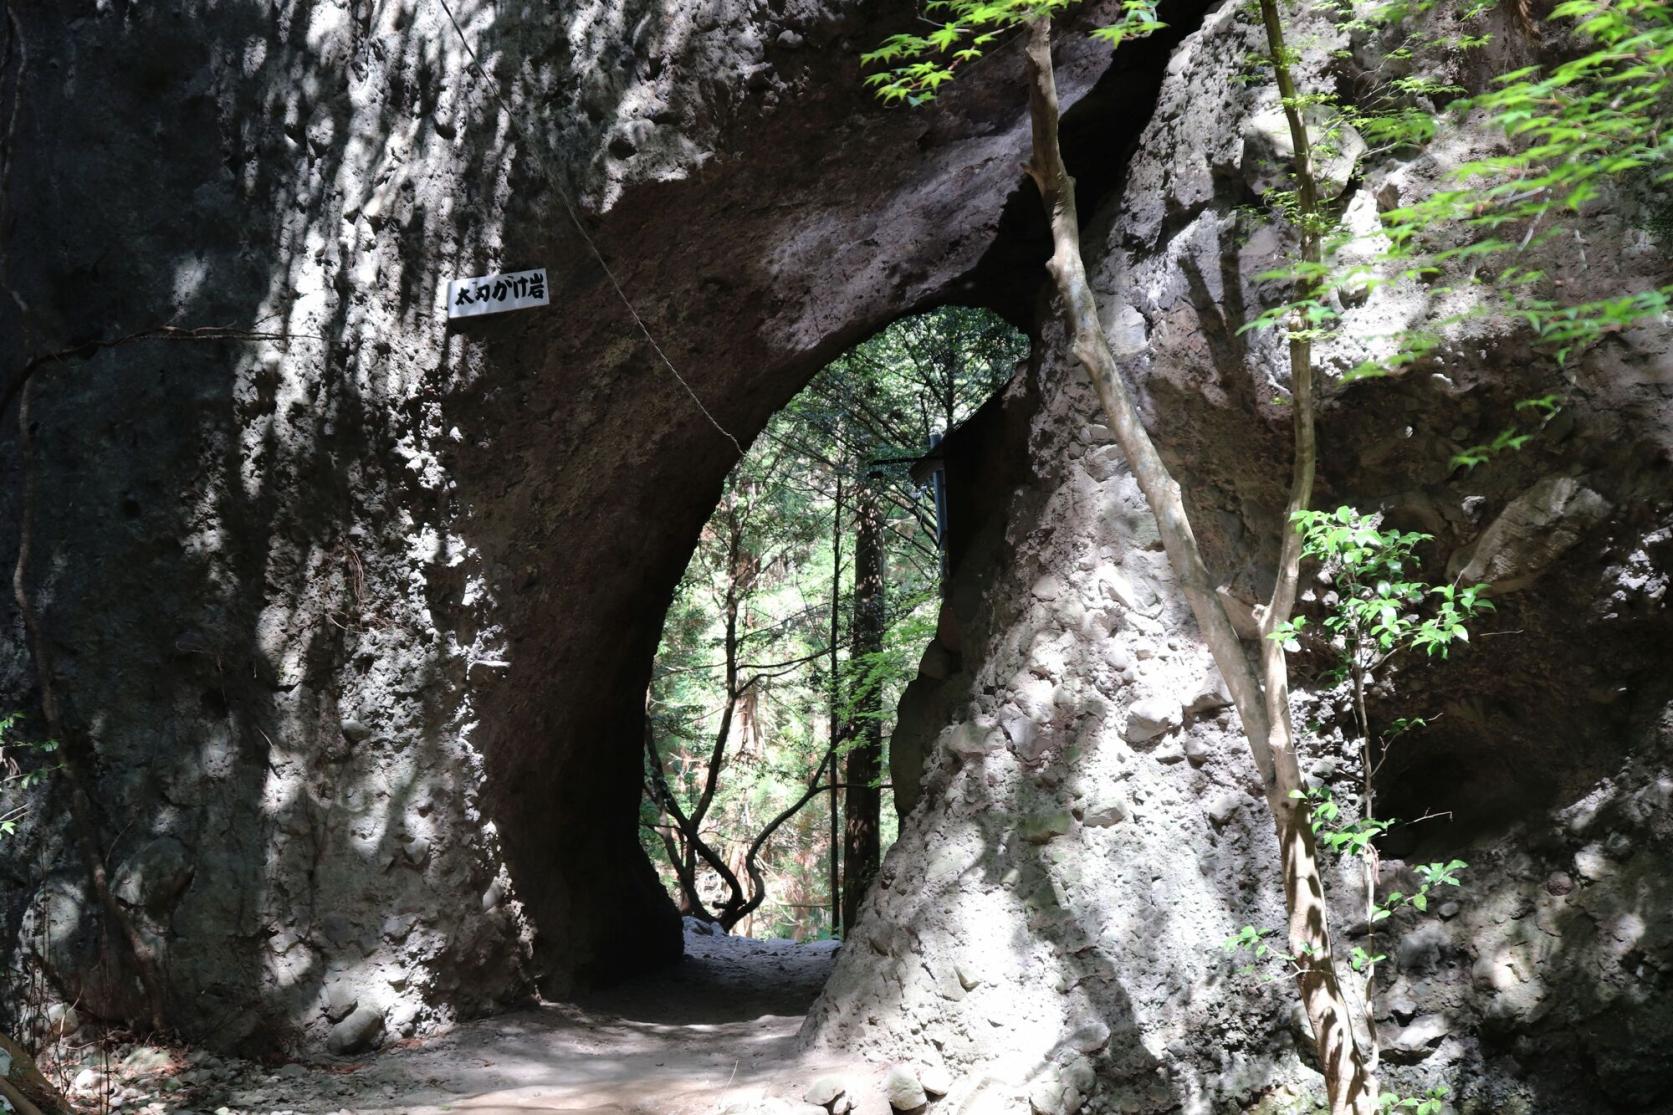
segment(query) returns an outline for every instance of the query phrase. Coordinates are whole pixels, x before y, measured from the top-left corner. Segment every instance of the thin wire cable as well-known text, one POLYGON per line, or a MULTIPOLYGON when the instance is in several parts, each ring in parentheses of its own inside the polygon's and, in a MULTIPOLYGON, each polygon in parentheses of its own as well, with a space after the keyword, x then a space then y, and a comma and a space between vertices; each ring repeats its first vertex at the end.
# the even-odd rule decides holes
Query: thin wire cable
POLYGON ((559 198, 572 223, 647 342, 708 422, 733 445, 741 458, 745 451, 738 439, 722 426, 666 354, 639 313, 582 222, 578 212, 560 181, 543 158, 539 149, 519 127, 516 116, 492 77, 487 73, 447 0, 437 0, 447 16, 471 62, 484 79, 492 96, 505 115, 508 125, 532 156, 559 198))

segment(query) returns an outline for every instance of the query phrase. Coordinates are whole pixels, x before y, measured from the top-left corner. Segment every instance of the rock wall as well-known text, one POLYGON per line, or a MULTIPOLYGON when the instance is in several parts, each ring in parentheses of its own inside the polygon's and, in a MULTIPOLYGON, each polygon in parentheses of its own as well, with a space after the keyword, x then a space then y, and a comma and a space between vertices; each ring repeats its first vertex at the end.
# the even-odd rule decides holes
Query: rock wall
MULTIPOLYGON (((1268 829, 1239 740, 1132 486, 1036 297, 1044 242, 1016 166, 1027 146, 1015 53, 1003 52, 924 115, 880 110, 858 89, 855 53, 911 17, 906 7, 740 0, 704 4, 472 2, 433 1, 230 0, 196 9, 75 0, 12 5, 0 74, 0 350, 10 410, 0 434, 0 560, 21 570, 40 638, 6 605, 0 692, 34 714, 50 686, 64 744, 82 759, 115 896, 161 958, 169 1022, 190 1036, 252 1051, 322 1041, 341 1051, 645 967, 678 952, 678 928, 635 840, 642 696, 663 608, 736 451, 649 350, 567 211, 560 189, 697 397, 741 443, 830 356, 899 313, 955 297, 1042 321, 1036 369, 983 418, 1000 440, 950 447, 961 553, 951 604, 897 739, 898 781, 922 792, 809 1032, 810 1039, 950 1067, 998 1108, 1246 1110, 1309 1083, 1284 993, 1236 978, 1216 949, 1231 928, 1275 921, 1268 829), (554 306, 446 328, 435 308, 445 278, 545 264, 554 306), (211 341, 159 337, 167 325, 265 334, 211 341)), ((1321 501, 1352 501, 1434 534, 1437 567, 1482 569, 1507 585, 1494 638, 1447 668, 1404 677, 1402 706, 1440 717, 1385 773, 1390 812, 1452 812, 1390 856, 1470 858, 1477 883, 1449 918, 1396 927, 1400 978, 1380 999, 1401 1082, 1451 1078, 1478 1111, 1654 1110, 1666 1097, 1668 772, 1669 338, 1663 329, 1623 333, 1564 371, 1490 319, 1402 378, 1343 391, 1330 402, 1321 501), (1566 393, 1566 413, 1521 453, 1459 477, 1450 456, 1503 430, 1521 397, 1566 393)), ((1265 102, 1235 77, 1257 35, 1245 12, 1170 8, 1175 38, 1119 55, 1065 34, 1059 72, 1107 323, 1231 592, 1253 600, 1267 581, 1285 443, 1282 375, 1271 338, 1238 332, 1282 243, 1238 214, 1270 177, 1265 102)), ((100 1018, 141 1013, 130 969, 106 949, 56 778, 0 857, 0 1010, 19 1011, 32 975, 100 1018)), ((1622 205, 1575 259, 1607 286, 1659 273, 1665 256, 1622 205)), ((1438 172, 1420 159, 1342 185, 1357 221, 1438 172)), ((1360 335, 1445 310, 1421 290, 1382 290, 1349 315, 1360 335)), ((1349 777, 1330 694, 1302 694, 1318 777, 1349 777)))
MULTIPOLYGON (((945 1105, 963 1112, 1289 1111, 1322 1090, 1288 985, 1241 974, 1219 944, 1242 925, 1282 925, 1273 831, 1238 725, 1161 549, 1153 521, 1045 304, 1034 370, 949 444, 949 482, 964 546, 938 636, 902 706, 894 778, 914 804, 803 1036, 809 1043, 913 1063, 956 1081, 945 1105)), ((1444 1082, 1466 1113, 1658 1111, 1673 1105, 1668 862, 1673 625, 1665 600, 1673 548, 1673 333, 1663 324, 1618 335, 1562 369, 1508 322, 1489 315, 1452 330, 1436 358, 1399 376, 1328 392, 1318 504, 1382 509, 1387 523, 1436 535, 1425 551, 1432 579, 1464 571, 1499 582, 1498 610, 1469 650, 1444 665, 1413 664, 1397 675, 1398 695, 1374 693, 1374 716, 1426 715, 1432 726, 1398 745, 1380 778, 1385 816, 1441 816, 1390 838, 1386 867, 1409 884, 1408 864, 1457 856, 1470 862, 1466 889, 1432 916, 1396 915, 1379 939, 1389 956, 1376 1007, 1389 1085, 1408 1094, 1444 1082), (1565 413, 1525 448, 1466 472, 1451 457, 1516 422, 1515 401, 1551 391, 1566 398, 1565 413)), ((1234 77, 1261 41, 1254 12, 1223 7, 1178 50, 1121 190, 1091 218, 1085 239, 1111 342, 1140 394, 1150 428, 1183 482, 1210 565, 1236 599, 1257 600, 1268 587, 1287 478, 1286 362, 1272 335, 1238 331, 1269 297, 1255 276, 1283 260, 1283 237, 1242 210, 1270 185, 1269 101, 1234 77)), ((1566 246, 1556 273, 1609 290, 1667 281, 1666 256, 1622 197, 1586 226, 1581 265, 1566 246)), ((1441 285, 1384 287, 1353 308, 1321 363, 1343 370, 1376 353, 1379 334, 1446 313, 1441 285)), ((1366 222, 1492 140, 1482 133, 1453 150, 1370 165, 1362 181, 1338 181, 1349 222, 1366 222)), ((1297 723, 1311 726, 1303 769, 1348 796, 1358 777, 1340 695, 1318 684, 1297 691, 1297 723)), ((1347 45, 1369 66, 1375 52, 1316 25, 1298 33, 1316 70, 1347 45)), ((1345 899, 1335 915, 1339 948, 1364 942, 1365 923, 1345 899)), ((1514 27, 1500 27, 1501 64, 1533 49, 1514 27)))
MULTIPOLYGON (((189 1036, 250 1051, 325 1039, 341 1050, 640 969, 678 955, 679 925, 636 840, 643 695, 663 609, 737 450, 650 350, 613 287, 618 280, 698 399, 741 444, 832 354, 905 311, 956 295, 1024 314, 1037 278, 1038 228, 1006 217, 1025 125, 1020 105, 972 84, 933 118, 882 110, 859 88, 857 51, 911 17, 907 7, 792 0, 541 4, 528 0, 234 0, 182 7, 74 0, 9 6, 0 108, 7 126, 0 191, 0 362, 29 437, 4 420, 0 558, 10 570, 29 539, 22 584, 41 634, 32 648, 17 608, 4 608, 3 707, 40 712, 43 681, 57 697, 59 724, 20 724, 22 735, 58 734, 87 769, 95 835, 122 906, 160 958, 168 1022, 189 1036), (447 278, 546 265, 552 306, 446 326, 437 306, 447 278), (159 335, 163 326, 247 334, 214 341, 159 335), (576 232, 566 195, 610 272, 576 232)), ((0 856, 0 958, 13 981, 0 1012, 20 1010, 31 974, 97 1018, 144 1014, 123 948, 109 948, 69 828, 61 777, 0 856)), ((1155 79, 1165 51, 1120 66, 1086 42, 1065 61, 1068 98, 1091 101, 1155 79)))

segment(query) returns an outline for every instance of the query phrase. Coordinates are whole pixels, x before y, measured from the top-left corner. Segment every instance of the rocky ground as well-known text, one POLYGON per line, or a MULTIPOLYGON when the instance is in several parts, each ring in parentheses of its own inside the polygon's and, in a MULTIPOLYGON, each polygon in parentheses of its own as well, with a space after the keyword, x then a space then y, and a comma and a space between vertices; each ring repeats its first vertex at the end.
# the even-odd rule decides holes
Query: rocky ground
MULTIPOLYGON (((579 1004, 560 1005, 468 1023, 431 1038, 399 1042, 369 1056, 266 1065, 155 1045, 88 1046, 49 1067, 81 1111, 172 1115, 324 1115, 328 1113, 591 1112, 636 1115, 703 1115, 825 1111, 801 1100, 811 1082, 836 1074, 839 1067, 800 1058, 794 1046, 797 1029, 828 974, 837 949, 833 942, 800 943, 688 934, 686 960, 662 977, 641 979, 579 1004)), ((883 1069, 848 1076, 857 1082, 845 1090, 859 1110, 885 1111, 883 1069)))

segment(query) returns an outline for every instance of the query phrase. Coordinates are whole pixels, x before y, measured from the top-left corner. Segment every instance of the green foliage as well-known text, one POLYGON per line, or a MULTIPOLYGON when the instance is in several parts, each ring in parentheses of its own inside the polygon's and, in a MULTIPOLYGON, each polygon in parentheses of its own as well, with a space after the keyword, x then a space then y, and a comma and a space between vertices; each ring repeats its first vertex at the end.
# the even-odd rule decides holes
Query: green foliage
MULTIPOLYGON (((1337 153, 1350 126, 1367 143, 1361 162, 1392 156, 1408 159, 1431 148, 1442 135, 1486 130, 1500 136, 1500 150, 1451 168, 1437 189, 1385 212, 1371 237, 1347 231, 1329 206, 1302 215, 1293 190, 1275 190, 1262 199, 1264 211, 1292 228, 1304 224, 1326 238, 1322 262, 1294 261, 1256 278, 1289 289, 1242 328, 1283 328, 1290 337, 1321 340, 1339 325, 1346 310, 1383 285, 1418 282, 1429 286, 1433 305, 1453 305, 1426 324, 1383 338, 1382 350, 1339 376, 1342 383, 1399 372, 1432 357, 1450 330, 1470 319, 1499 315, 1521 322, 1560 361, 1613 333, 1670 312, 1673 284, 1578 301, 1564 299, 1562 285, 1537 265, 1537 251, 1575 232, 1564 224, 1640 183, 1662 198, 1673 179, 1673 128, 1673 10, 1661 0, 1565 0, 1548 17, 1570 35, 1575 56, 1551 67, 1528 67, 1500 75, 1474 95, 1452 77, 1460 55, 1489 45, 1491 1, 1396 0, 1357 7, 1348 0, 1319 0, 1346 32, 1379 37, 1385 56, 1369 87, 1347 100, 1333 90, 1301 91, 1289 102, 1307 115, 1316 160, 1337 153)), ((1076 0, 934 0, 923 7, 933 29, 891 36, 861 60, 875 70, 864 80, 885 102, 918 105, 1024 23, 1071 8, 1076 0)), ((1126 0, 1120 20, 1091 34, 1114 47, 1163 29, 1153 0, 1126 0)), ((1458 455, 1455 465, 1470 468, 1505 448, 1519 448, 1532 434, 1516 428, 1458 455)), ((1664 202, 1647 220, 1665 222, 1673 206, 1664 202)), ((1273 60, 1252 55, 1251 66, 1269 66, 1273 60)))
POLYGON ((1252 955, 1254 962, 1240 970, 1245 974, 1253 972, 1257 964, 1279 955, 1268 942, 1279 931, 1269 928, 1258 928, 1252 925, 1244 925, 1238 932, 1226 938, 1222 945, 1223 950, 1228 953, 1235 953, 1241 950, 1246 950, 1252 955))
POLYGON ((1490 442, 1470 447, 1453 456, 1451 465, 1471 470, 1505 450, 1519 451, 1562 410, 1561 398, 1554 393, 1521 400, 1514 405, 1519 416, 1526 414, 1532 417, 1532 423, 1519 423, 1502 431, 1490 442))
MULTIPOLYGON (((887 627, 883 650, 862 654, 851 654, 844 662, 841 689, 845 696, 839 707, 838 719, 847 722, 880 721, 887 730, 894 720, 893 702, 885 698, 879 702, 871 699, 875 694, 898 695, 916 674, 919 657, 934 635, 939 592, 933 585, 918 583, 908 598, 893 602, 892 612, 895 618, 887 627)), ((858 743, 858 739, 848 741, 841 750, 845 753, 858 743)))
MULTIPOLYGON (((1347 684, 1361 743, 1359 803, 1345 807, 1329 784, 1290 792, 1323 850, 1361 863, 1369 937, 1349 950, 1347 965, 1361 980, 1368 1000, 1376 967, 1389 959, 1377 949, 1375 928, 1403 908, 1427 913, 1433 892, 1442 887, 1458 888, 1465 861, 1453 859, 1414 866, 1416 888, 1380 893, 1378 841, 1400 823, 1399 819, 1378 817, 1372 808, 1375 775, 1392 741, 1426 725, 1421 717, 1398 717, 1374 740, 1365 701, 1365 688, 1380 669, 1402 652, 1422 651, 1425 657, 1448 657, 1455 646, 1469 642, 1469 624, 1494 608, 1481 586, 1429 583, 1421 579, 1417 548, 1433 539, 1425 533, 1384 529, 1378 517, 1344 506, 1332 510, 1300 511, 1292 517, 1293 528, 1301 535, 1303 557, 1318 566, 1321 581, 1329 585, 1317 626, 1303 613, 1276 627, 1270 636, 1292 653, 1302 650, 1304 641, 1318 642, 1336 663, 1327 676, 1347 684)), ((1433 1094, 1413 1101, 1385 1095, 1384 1111, 1440 1111, 1433 1094)), ((1228 947, 1248 948, 1259 938, 1249 928, 1227 942, 1228 947)), ((1257 960, 1275 955, 1269 950, 1255 953, 1257 960)))
POLYGON ((1294 953, 1287 952, 1267 942, 1279 935, 1279 930, 1246 925, 1222 942, 1222 950, 1229 954, 1245 951, 1250 954, 1251 961, 1237 970, 1240 975, 1253 974, 1265 967, 1266 971, 1261 977, 1264 982, 1297 974, 1305 969, 1305 962, 1318 960, 1323 954, 1304 941, 1294 953))
MULTIPOLYGON (((988 50, 1024 24, 1073 7, 1077 0, 930 0, 924 6, 925 16, 937 25, 925 34, 900 33, 889 37, 876 49, 861 55, 862 66, 879 68, 863 80, 885 103, 924 104, 933 100, 941 86, 952 80, 959 70, 979 60, 988 50)), ((1123 0, 1122 15, 1115 23, 1095 29, 1090 35, 1114 48, 1132 40, 1143 38, 1167 26, 1157 18, 1157 0, 1123 0)))
POLYGON ((40 784, 63 765, 51 758, 58 750, 58 743, 52 740, 30 741, 12 738, 12 732, 22 715, 15 712, 0 717, 0 840, 15 835, 19 824, 29 814, 29 805, 23 800, 28 791, 40 784))
MULTIPOLYGON (((1027 352, 1027 341, 991 314, 961 307, 946 307, 899 321, 833 362, 772 421, 731 474, 667 613, 647 702, 651 731, 672 795, 688 816, 704 793, 727 698, 727 615, 734 614, 736 688, 742 691, 720 749, 724 765, 702 830, 722 857, 734 864, 765 822, 799 798, 830 743, 831 725, 879 722, 886 738, 898 700, 934 630, 939 605, 940 571, 932 498, 910 479, 910 462, 925 453, 930 437, 962 422, 1004 382, 1027 352), (881 494, 888 602, 882 650, 856 654, 853 644, 855 495, 870 476, 881 494), (832 529, 837 530, 842 560, 833 560, 832 529), (835 676, 830 648, 836 632, 835 676)), ((827 935, 828 799, 820 798, 779 829, 761 857, 770 895, 748 930, 761 935, 827 935)), ((641 839, 653 862, 669 872, 669 827, 653 793, 641 805, 641 839)), ((884 808, 884 843, 892 840, 893 810, 884 808)), ((719 877, 700 868, 700 884, 719 887, 719 877)))
POLYGON ((1426 33, 1440 4, 1393 2, 1346 19, 1347 27, 1398 44, 1385 52, 1389 76, 1349 104, 1331 93, 1314 97, 1331 118, 1353 125, 1368 143, 1367 160, 1394 153, 1407 158, 1430 148, 1440 135, 1487 131, 1501 140, 1493 153, 1450 168, 1439 188, 1385 212, 1371 242, 1338 228, 1327 243, 1324 264, 1284 268, 1262 277, 1291 283, 1297 295, 1258 316, 1260 327, 1300 319, 1315 337, 1338 324, 1345 308, 1381 285, 1416 281, 1431 285, 1431 301, 1464 303, 1423 328, 1395 335, 1393 350, 1362 363, 1342 377, 1346 381, 1398 371, 1430 357, 1448 329, 1470 319, 1498 315, 1521 322, 1559 361, 1613 333, 1667 313, 1673 301, 1673 284, 1573 302, 1563 297, 1565 284, 1538 267, 1539 251, 1578 236, 1572 222, 1646 182, 1653 192, 1673 181, 1673 131, 1664 126, 1673 108, 1673 14, 1661 0, 1574 0, 1557 5, 1549 18, 1569 34, 1574 56, 1552 67, 1529 67, 1500 75, 1474 96, 1448 78, 1459 54, 1487 44, 1484 20, 1491 5, 1475 2, 1456 12, 1446 34, 1426 33))
POLYGON ((1394 820, 1369 817, 1345 817, 1330 788, 1325 785, 1302 791, 1292 791, 1292 797, 1309 802, 1309 823, 1321 845, 1341 855, 1364 857, 1374 854, 1374 841, 1399 823, 1394 820))
POLYGON ((1448 1089, 1444 1086, 1438 1086, 1429 1090, 1420 1097, 1401 1097, 1395 1093, 1387 1092, 1380 1095, 1378 1101, 1380 1112, 1409 1112, 1413 1115, 1441 1115, 1445 1106, 1445 1098, 1448 1094, 1448 1089))
MULTIPOLYGON (((1320 624, 1344 653, 1344 672, 1357 664, 1372 671, 1401 650, 1416 649, 1446 658, 1454 644, 1469 641, 1468 621, 1494 608, 1481 586, 1434 585, 1415 579, 1414 547, 1433 538, 1424 533, 1381 530, 1377 518, 1344 506, 1331 511, 1298 511, 1293 517, 1294 528, 1303 535, 1303 556, 1319 563, 1335 590, 1335 603, 1320 624)), ((1303 613, 1276 627, 1270 636, 1291 652, 1298 651, 1309 620, 1303 613)))

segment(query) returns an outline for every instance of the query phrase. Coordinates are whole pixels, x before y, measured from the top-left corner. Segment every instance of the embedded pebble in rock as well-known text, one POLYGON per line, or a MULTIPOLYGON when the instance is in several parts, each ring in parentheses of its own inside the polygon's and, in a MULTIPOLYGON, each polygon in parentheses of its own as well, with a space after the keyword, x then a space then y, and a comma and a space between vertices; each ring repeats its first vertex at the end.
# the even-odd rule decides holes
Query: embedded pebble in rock
POLYGON ((1008 742, 1004 732, 997 724, 984 724, 978 721, 970 721, 951 726, 942 738, 946 747, 955 754, 967 757, 975 757, 989 754, 1003 749, 1008 742))
POLYGON ((1154 747, 1149 753, 1149 757, 1158 764, 1167 765, 1173 765, 1183 762, 1187 757, 1183 744, 1177 737, 1165 737, 1162 743, 1154 747))
POLYGON ((1094 1053, 1104 1048, 1110 1040, 1111 1032, 1108 1024, 1095 1018, 1081 1026, 1065 1039, 1064 1045, 1084 1054, 1094 1053))
POLYGON ((1615 869, 1599 844, 1593 843, 1578 850, 1574 855, 1573 861, 1576 875, 1590 882, 1596 882, 1607 878, 1615 869))
POLYGON ((1124 733, 1126 739, 1136 743, 1148 741, 1173 729, 1181 723, 1180 706, 1177 700, 1165 695, 1155 695, 1136 702, 1129 708, 1124 733))
POLYGON ((1094 803, 1083 812, 1082 824, 1093 827, 1109 827, 1127 819, 1130 814, 1130 809, 1125 799, 1118 795, 1111 795, 1096 799, 1094 803))
POLYGON ((1195 766, 1202 766, 1213 758, 1215 751, 1213 745, 1205 738, 1198 734, 1193 733, 1185 737, 1181 742, 1181 748, 1186 758, 1195 766))
POLYGON ((1024 840, 1034 844, 1044 844, 1071 831, 1073 827, 1073 819, 1069 810, 1056 810, 1051 812, 1029 817, 1024 822, 1021 830, 1024 840))
POLYGON ((1408 1025, 1402 1028, 1386 1048, 1391 1059, 1417 1060, 1429 1056, 1437 1045, 1450 1033, 1452 1028, 1444 1017, 1430 1014, 1418 1016, 1408 1025))
POLYGON ((368 1006, 360 1006, 331 1029, 326 1045, 331 1052, 341 1056, 363 1052, 375 1047, 383 1036, 385 1021, 383 1013, 368 1006))
POLYGON ((1491 582, 1497 591, 1510 591, 1527 585, 1539 578, 1554 561, 1578 542, 1582 534, 1602 521, 1612 509, 1608 500, 1570 476, 1552 476, 1543 478, 1511 501, 1471 547, 1455 554, 1447 567, 1449 575, 1470 582, 1491 582))
POLYGON ((914 1069, 909 1065, 897 1064, 889 1068, 885 1083, 886 1099, 893 1110, 903 1112, 916 1111, 928 1103, 928 1096, 914 1069))
POLYGON ((945 1096, 953 1090, 953 1075, 943 1066, 928 1066, 920 1069, 918 1075, 924 1091, 931 1097, 945 1096))
POLYGON ((847 1084, 838 1076, 826 1075, 816 1079, 803 1094, 802 1098, 805 1102, 823 1107, 831 1105, 847 1091, 847 1084))
POLYGON ((1187 702, 1187 711, 1199 716, 1233 706, 1233 702, 1228 688, 1218 669, 1212 668, 1205 673, 1194 694, 1187 702))
POLYGON ((1082 1109, 1084 1097, 1071 1080, 1053 1067, 1047 1070, 1029 1091, 1028 1100, 1033 1115, 1075 1115, 1082 1109))
POLYGON ((1011 749, 1020 760, 1031 761, 1039 757, 1036 745, 1042 739, 1038 725, 1034 719, 1011 706, 1001 712, 1000 721, 1005 737, 1009 740, 1011 749))
POLYGON ((1247 799, 1237 793, 1225 793, 1216 797, 1208 806, 1209 818, 1216 828, 1222 828, 1236 815, 1247 799))
POLYGON ((346 982, 337 982, 329 986, 326 995, 325 1009, 326 1017, 333 1023, 340 1022, 351 1014, 359 1004, 358 996, 354 986, 346 982))

